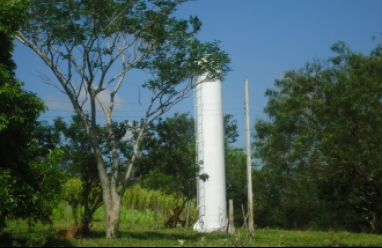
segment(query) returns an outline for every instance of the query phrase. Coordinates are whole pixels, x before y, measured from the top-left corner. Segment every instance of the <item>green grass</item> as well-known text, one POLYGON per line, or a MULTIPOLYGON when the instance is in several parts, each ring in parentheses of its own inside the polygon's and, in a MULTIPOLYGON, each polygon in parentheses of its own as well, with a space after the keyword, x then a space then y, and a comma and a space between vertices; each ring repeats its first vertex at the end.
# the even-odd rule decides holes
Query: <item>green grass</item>
POLYGON ((68 229, 72 227, 73 223, 63 222, 55 222, 51 231, 49 226, 45 226, 38 224, 30 231, 26 222, 16 223, 14 220, 0 237, 0 246, 36 246, 55 247, 59 246, 84 247, 100 247, 104 246, 137 247, 147 246, 154 247, 202 247, 213 246, 230 247, 234 246, 269 247, 279 246, 284 247, 288 246, 307 247, 325 247, 329 246, 336 247, 361 247, 382 246, 382 235, 360 234, 345 232, 292 231, 269 229, 256 229, 254 235, 251 239, 245 230, 237 227, 235 234, 228 234, 224 232, 202 233, 193 231, 191 227, 184 228, 180 227, 171 229, 164 228, 163 223, 159 223, 159 227, 154 229, 152 224, 141 224, 121 223, 120 228, 119 237, 115 239, 105 239, 104 234, 104 222, 93 222, 91 237, 64 241, 58 241, 55 235, 56 231, 62 229, 68 229))

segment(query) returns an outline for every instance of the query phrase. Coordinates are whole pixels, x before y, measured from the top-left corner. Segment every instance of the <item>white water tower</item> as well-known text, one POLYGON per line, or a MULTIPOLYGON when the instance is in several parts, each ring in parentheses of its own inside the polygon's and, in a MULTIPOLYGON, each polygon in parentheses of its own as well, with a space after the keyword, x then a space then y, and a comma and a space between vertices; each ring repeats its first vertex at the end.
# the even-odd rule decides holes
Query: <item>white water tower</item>
POLYGON ((210 177, 204 182, 198 179, 197 190, 197 199, 199 214, 199 220, 194 224, 193 229, 200 232, 210 232, 220 230, 226 230, 227 226, 226 176, 225 171, 224 142, 224 129, 222 103, 222 84, 220 80, 213 80, 215 81, 206 80, 206 76, 200 76, 194 79, 194 83, 196 84, 194 93, 195 97, 195 115, 197 138, 197 161, 200 167, 199 175, 205 173, 210 177))

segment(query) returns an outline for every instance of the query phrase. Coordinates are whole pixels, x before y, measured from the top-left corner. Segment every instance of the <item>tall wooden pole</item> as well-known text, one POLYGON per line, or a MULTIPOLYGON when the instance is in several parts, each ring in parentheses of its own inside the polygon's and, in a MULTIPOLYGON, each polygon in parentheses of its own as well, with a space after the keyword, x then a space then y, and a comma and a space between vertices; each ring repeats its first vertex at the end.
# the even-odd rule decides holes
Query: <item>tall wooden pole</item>
POLYGON ((249 232, 250 236, 252 236, 254 232, 254 219, 253 212, 252 181, 252 177, 251 160, 251 156, 250 135, 250 130, 249 111, 249 107, 248 86, 248 81, 246 78, 244 82, 245 86, 245 104, 246 126, 246 137, 247 159, 247 172, 248 194, 248 224, 249 232))

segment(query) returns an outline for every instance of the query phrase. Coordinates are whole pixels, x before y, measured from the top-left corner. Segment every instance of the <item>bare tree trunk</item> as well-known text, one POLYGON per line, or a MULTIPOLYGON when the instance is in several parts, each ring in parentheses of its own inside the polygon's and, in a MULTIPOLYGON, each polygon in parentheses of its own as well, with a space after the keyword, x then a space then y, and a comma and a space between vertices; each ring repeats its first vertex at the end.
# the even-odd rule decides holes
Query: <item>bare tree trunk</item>
MULTIPOLYGON (((92 141, 93 147, 97 161, 97 167, 102 187, 102 193, 105 209, 105 213, 106 219, 105 223, 106 227, 106 238, 116 238, 118 234, 118 230, 120 219, 120 209, 121 199, 125 189, 119 194, 117 189, 118 179, 118 172, 119 164, 116 140, 114 132, 112 128, 111 111, 107 109, 101 100, 96 94, 95 91, 88 90, 90 95, 91 109, 91 126, 88 135, 92 141), (101 106, 104 112, 108 128, 110 147, 111 145, 112 161, 110 175, 107 174, 105 169, 103 156, 96 136, 97 132, 96 125, 96 110, 95 103, 96 99, 101 106)), ((82 120, 86 123, 86 118, 82 120)))
POLYGON ((371 212, 366 218, 366 219, 370 225, 372 232, 373 233, 378 233, 377 222, 376 214, 375 211, 371 212))
POLYGON ((103 192, 103 196, 105 215, 106 221, 105 219, 106 231, 106 238, 114 238, 117 236, 118 232, 119 223, 120 217, 120 199, 113 199, 113 197, 111 193, 109 188, 104 189, 104 183, 102 184, 103 192))
POLYGON ((118 234, 118 231, 120 219, 120 199, 116 199, 114 200, 107 203, 109 204, 104 203, 105 209, 105 213, 106 221, 105 219, 106 234, 106 238, 116 238, 118 234))
POLYGON ((120 221, 120 216, 121 198, 116 189, 116 186, 111 183, 108 181, 102 183, 103 193, 103 198, 105 209, 105 215, 106 219, 105 223, 106 227, 106 238, 116 238, 118 234, 119 223, 120 221))
POLYGON ((242 211, 244 220, 243 224, 243 228, 247 228, 248 227, 247 223, 248 219, 248 213, 246 216, 244 209, 243 204, 241 204, 242 208, 242 211))
POLYGON ((120 206, 121 198, 117 191, 116 180, 117 175, 114 174, 115 170, 115 161, 112 161, 113 165, 111 178, 109 181, 109 177, 106 172, 104 166, 104 162, 101 150, 95 136, 96 132, 95 128, 92 126, 93 131, 88 133, 93 146, 97 163, 97 168, 101 183, 102 189, 102 197, 103 199, 106 219, 105 223, 106 227, 106 238, 113 238, 117 237, 120 218, 120 206))

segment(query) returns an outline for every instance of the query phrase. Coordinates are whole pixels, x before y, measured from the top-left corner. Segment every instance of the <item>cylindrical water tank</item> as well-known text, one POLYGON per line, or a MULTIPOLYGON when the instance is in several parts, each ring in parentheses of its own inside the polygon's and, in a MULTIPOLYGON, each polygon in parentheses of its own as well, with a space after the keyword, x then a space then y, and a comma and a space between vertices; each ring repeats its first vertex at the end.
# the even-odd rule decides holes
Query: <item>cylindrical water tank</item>
POLYGON ((202 232, 209 232, 219 230, 225 230, 227 226, 226 176, 225 171, 224 146, 224 131, 222 101, 222 85, 220 80, 206 80, 206 76, 201 76, 194 79, 195 87, 196 128, 197 136, 197 156, 200 163, 200 174, 206 173, 210 177, 204 182, 198 179, 198 186, 197 190, 198 199, 199 219, 195 224, 193 229, 202 232))

